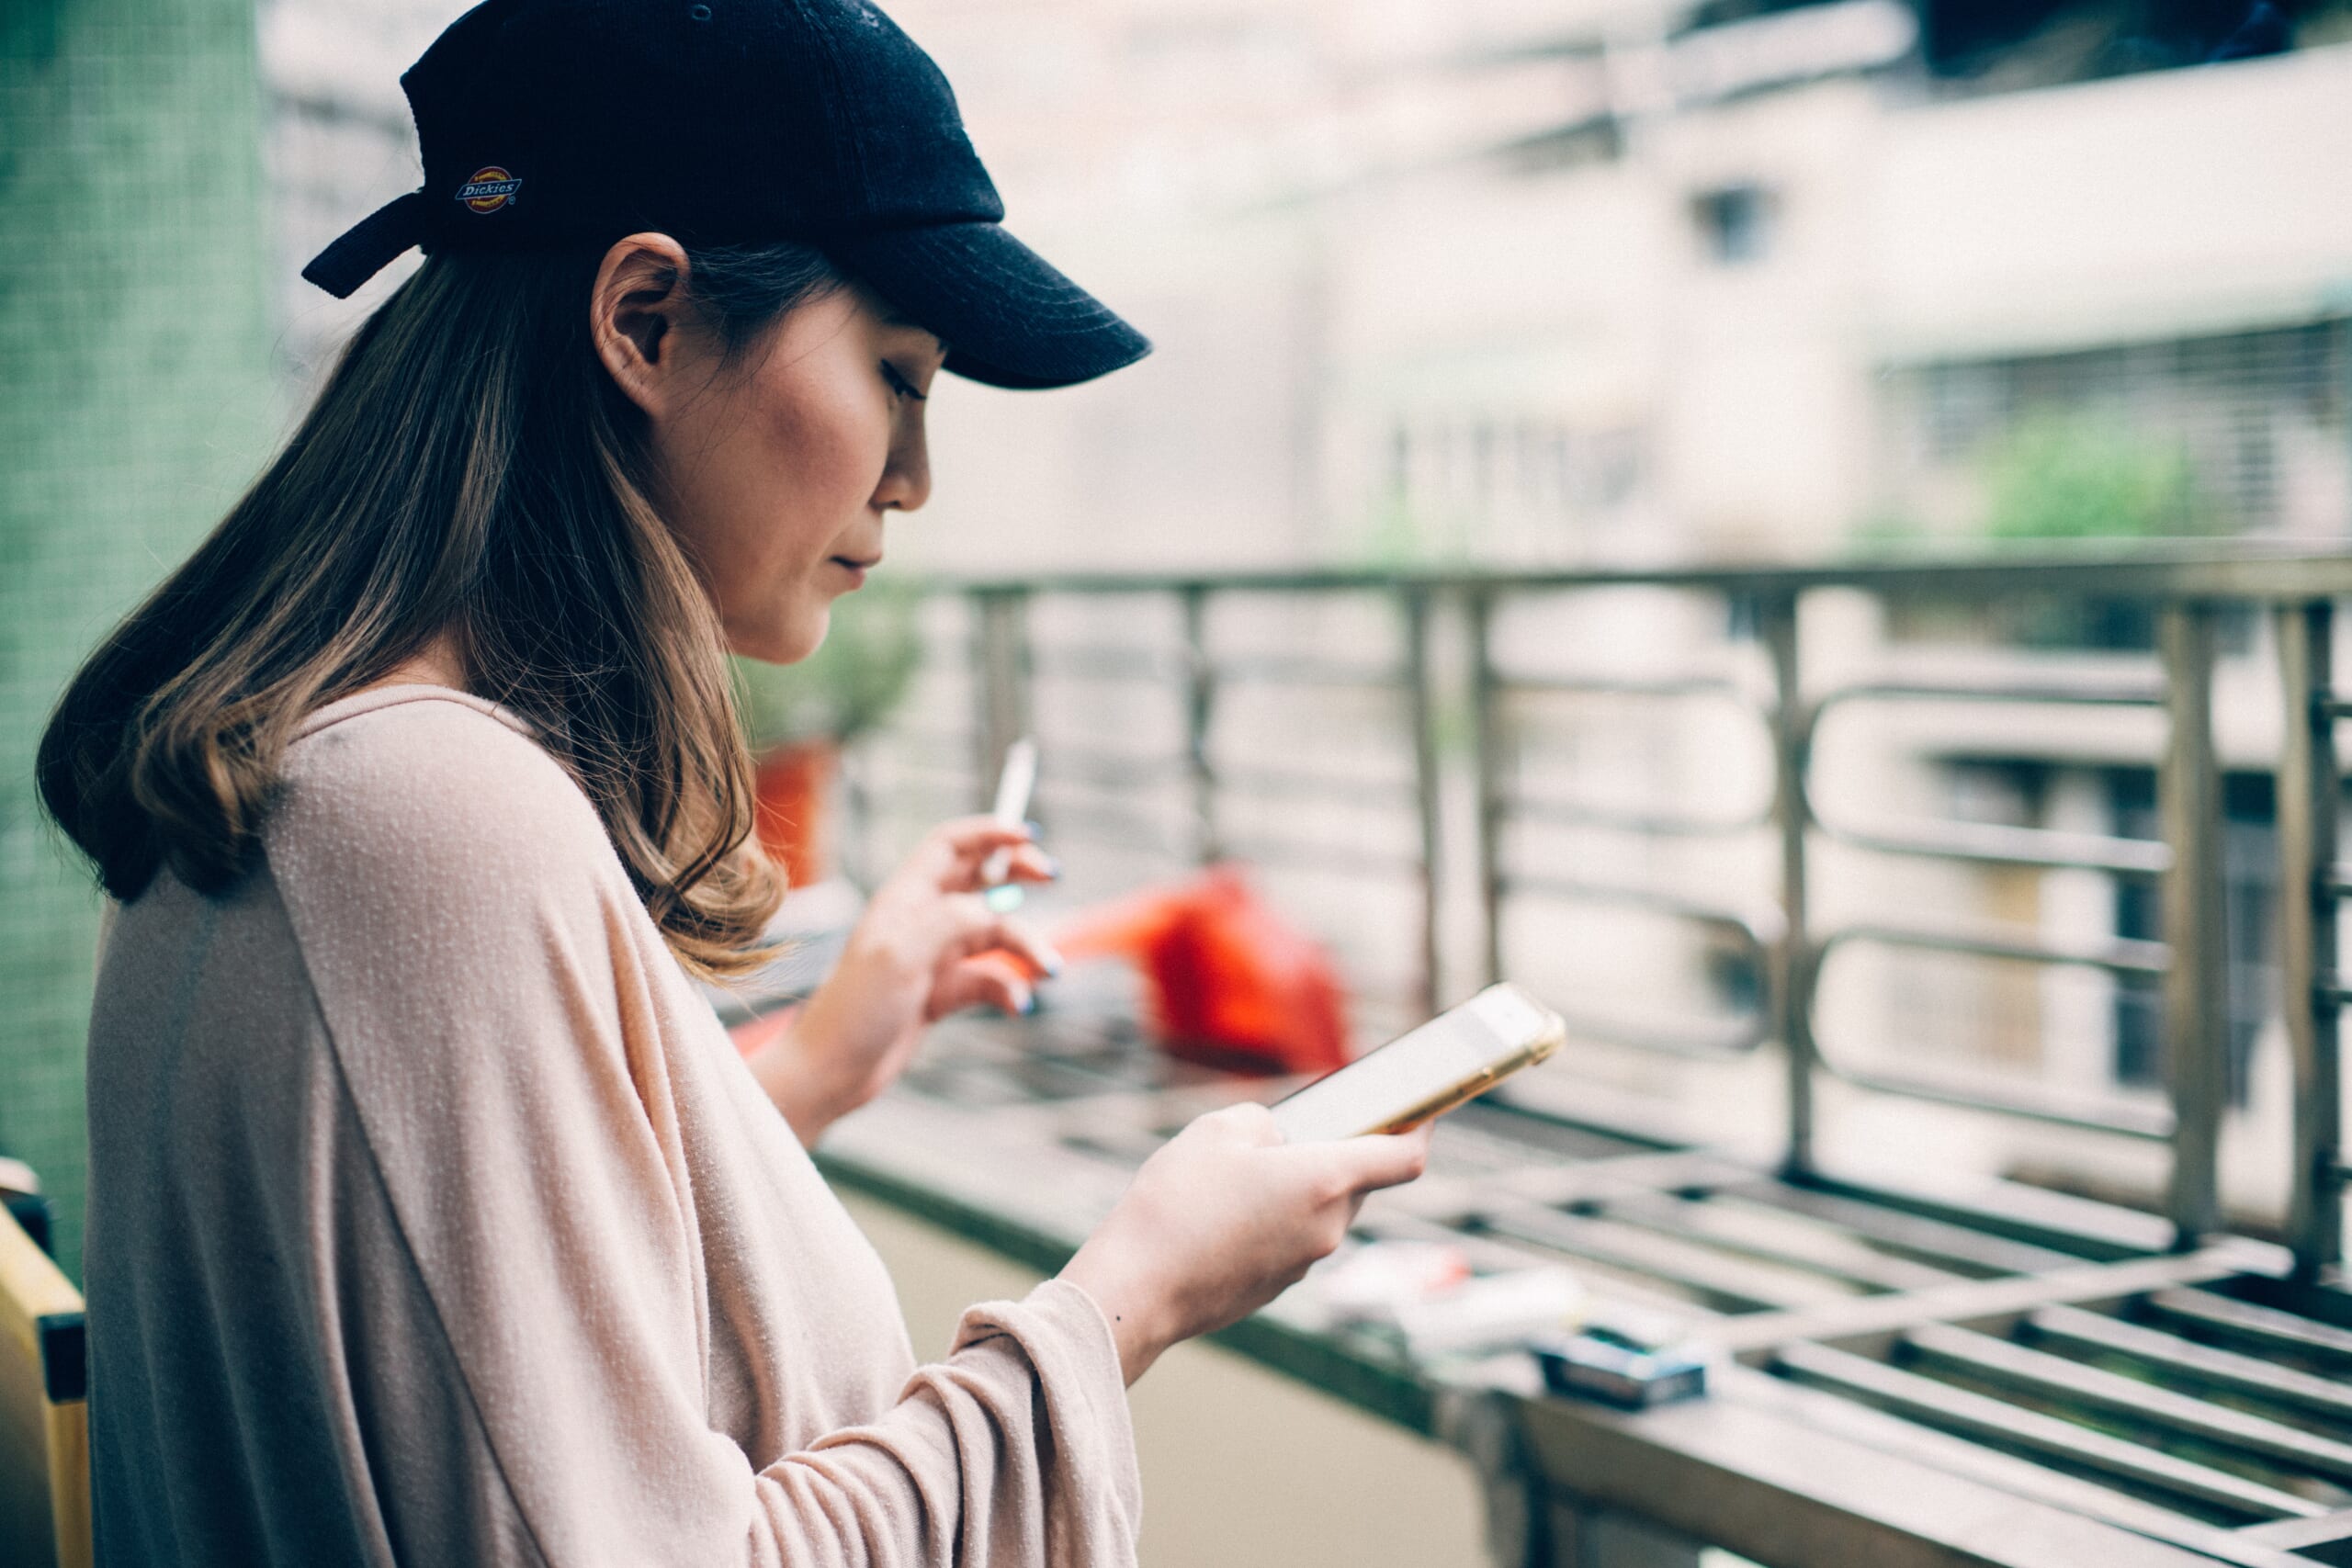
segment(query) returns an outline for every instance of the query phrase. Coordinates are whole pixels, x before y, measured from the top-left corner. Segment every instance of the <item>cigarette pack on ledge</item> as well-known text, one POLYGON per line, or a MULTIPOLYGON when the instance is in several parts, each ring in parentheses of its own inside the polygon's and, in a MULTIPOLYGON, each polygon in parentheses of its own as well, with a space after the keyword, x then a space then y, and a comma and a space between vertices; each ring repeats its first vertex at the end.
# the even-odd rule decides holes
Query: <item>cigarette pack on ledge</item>
POLYGON ((1680 1348, 1640 1349, 1592 1334, 1547 1336, 1530 1344, 1542 1367, 1547 1386, 1555 1393, 1600 1399, 1626 1408, 1640 1409, 1702 1396, 1706 1391, 1706 1361, 1698 1355, 1680 1348))

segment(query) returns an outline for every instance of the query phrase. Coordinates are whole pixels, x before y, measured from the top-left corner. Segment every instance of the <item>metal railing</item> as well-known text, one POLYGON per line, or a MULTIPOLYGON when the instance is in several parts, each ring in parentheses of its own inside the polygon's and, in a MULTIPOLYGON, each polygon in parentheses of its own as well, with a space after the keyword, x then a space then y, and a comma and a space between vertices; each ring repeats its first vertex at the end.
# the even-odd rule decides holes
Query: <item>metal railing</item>
MULTIPOLYGON (((1775 1043, 1785 1059, 1784 1168, 1800 1179, 1815 1168, 1815 1090, 1820 1081, 2169 1145, 2165 1213, 2184 1247, 2222 1223, 2217 1159, 2227 1089, 2230 975, 2222 919, 2222 800, 2213 708, 2219 622, 2251 606, 2272 622, 2285 726, 2275 766, 2280 898, 2278 942, 2294 1106, 2289 1236, 2302 1274, 2315 1276, 2341 1263, 2343 1188, 2337 1014, 2352 989, 2336 972, 2336 906, 2352 886, 2335 842, 2342 793, 2334 731, 2352 705, 2331 685, 2333 601, 2352 595, 2352 554, 2243 548, 2153 550, 2128 559, 2059 554, 1959 561, 1734 569, 1092 575, 933 585, 975 607, 973 777, 985 783, 1012 739, 1031 728, 1032 678, 1040 665, 1087 678, 1177 683, 1185 728, 1180 769, 1198 860, 1267 851, 1226 831, 1224 807, 1243 794, 1335 800, 1353 794, 1411 808, 1419 848, 1402 863, 1364 861, 1340 869, 1412 876, 1419 901, 1418 1005, 1440 1006, 1446 953, 1464 945, 1480 954, 1481 980, 1502 973, 1505 933, 1519 900, 1566 898, 1644 909, 1723 931, 1763 969, 1760 1005, 1736 1027, 1703 1034, 1578 1020, 1586 1032, 1645 1049, 1724 1057, 1775 1043), (1825 963, 1846 950, 1871 944, 2097 970, 2160 983, 2165 1106, 1966 1085, 1872 1070, 1825 1053, 1815 1034, 1815 1004, 1825 963), (1995 703, 2137 708, 2162 714, 2167 736, 2156 765, 2158 840, 1959 822, 1861 823, 1815 810, 1809 788, 1814 744, 1826 716, 1871 703, 1995 703), (1810 595, 1855 590, 1886 604, 1991 605, 2025 592, 2054 600, 2139 602, 2155 611, 2158 678, 2011 677, 1941 683, 1883 676, 1809 686, 1800 610, 1810 595), (1770 801, 1724 819, 1529 795, 1514 786, 1504 755, 1510 715, 1526 702, 1591 696, 1736 702, 1760 725, 1771 754, 1770 801), (1928 920, 1822 923, 1809 916, 1809 852, 1820 844, 1911 859, 2041 871, 2076 869, 2158 885, 2164 941, 2051 942, 2036 933, 1928 920), (1763 658, 1760 693, 1711 672, 1633 678, 1513 674, 1496 659, 1496 616, 1517 599, 1609 588, 1657 588, 1714 595, 1737 608, 1763 658), (1396 691, 1411 765, 1410 788, 1389 789, 1292 763, 1227 767, 1212 753, 1211 728, 1221 700, 1240 682, 1369 685, 1396 691), (1766 831, 1777 845, 1777 888, 1763 907, 1711 902, 1657 887, 1538 874, 1506 863, 1509 829, 1536 820, 1672 839, 1766 831), (1398 657, 1385 664, 1220 656, 1211 645, 1212 607, 1225 601, 1263 596, 1365 596, 1395 606, 1398 657), (1181 649, 1172 660, 1126 645, 1039 649, 1029 633, 1031 607, 1055 596, 1169 595, 1180 608, 1181 649), (1442 872, 1447 787, 1439 727, 1451 697, 1467 701, 1478 931, 1453 944, 1442 872), (1442 658, 1449 635, 1466 657, 1442 658)), ((1127 761, 1127 779, 1154 772, 1127 761)))

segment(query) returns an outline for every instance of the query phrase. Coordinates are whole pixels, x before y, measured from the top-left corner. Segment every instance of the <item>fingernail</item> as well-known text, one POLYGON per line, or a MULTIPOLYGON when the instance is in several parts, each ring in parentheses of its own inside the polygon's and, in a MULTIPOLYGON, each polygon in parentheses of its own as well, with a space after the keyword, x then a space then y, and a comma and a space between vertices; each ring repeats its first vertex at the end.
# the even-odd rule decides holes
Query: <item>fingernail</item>
POLYGON ((1035 993, 1031 992, 1024 996, 1019 1010, 1023 1016, 1034 1015, 1037 1010, 1038 998, 1035 993))
POLYGON ((1004 913, 1019 908, 1023 901, 1023 894, 1020 885, 1008 883, 989 888, 983 896, 988 908, 996 912, 1004 913))
POLYGON ((1024 821, 1023 826, 1030 839, 1034 840, 1042 839, 1045 829, 1043 824, 1038 820, 1032 818, 1024 821))
POLYGON ((1043 961, 1046 974, 1050 976, 1059 976, 1063 971, 1064 960, 1056 949, 1040 944, 1039 956, 1043 961))
POLYGON ((1058 880, 1062 874, 1062 865, 1057 857, 1047 854, 1044 858, 1046 874, 1049 879, 1058 880))

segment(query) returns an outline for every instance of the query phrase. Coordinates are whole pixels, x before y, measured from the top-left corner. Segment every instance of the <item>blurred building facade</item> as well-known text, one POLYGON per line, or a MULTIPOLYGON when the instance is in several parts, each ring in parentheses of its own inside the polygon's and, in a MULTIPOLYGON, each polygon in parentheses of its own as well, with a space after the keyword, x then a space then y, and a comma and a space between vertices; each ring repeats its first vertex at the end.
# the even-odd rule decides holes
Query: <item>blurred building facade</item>
POLYGON ((2039 434, 2055 464, 2188 465, 2200 516, 2133 515, 2132 530, 2341 534, 2348 500, 2345 266, 2352 234, 2334 157, 2348 141, 2346 55, 2319 17, 2303 24, 2311 46, 2270 58, 2076 81, 2098 61, 2058 25, 1981 58, 1930 59, 1939 18, 1878 0, 1781 8, 1708 24, 1732 7, 1678 5, 1225 5, 1145 0, 1121 6, 909 5, 905 17, 963 83, 977 140, 1001 166, 1013 218, 1163 338, 1159 361, 1050 410, 965 416, 940 435, 945 477, 960 450, 1001 451, 1004 430, 1069 432, 1044 473, 989 476, 989 496, 940 499, 937 551, 956 564, 1160 556, 1199 563, 1437 557, 1531 562, 1810 553, 1871 529, 1965 536, 1999 522, 1985 492, 2014 442, 2039 434))
MULTIPOLYGON (((941 492, 906 541, 921 559, 948 568, 1361 560, 1453 556, 1524 563, 1813 552, 1872 530, 1955 536, 2037 525, 1998 506, 2002 463, 2087 467, 2156 495, 2109 527, 2336 536, 2352 504, 2346 403, 2352 223, 2335 156, 2352 141, 2352 13, 2321 8, 2252 47, 2297 49, 2191 69, 2147 69, 2231 49, 2227 9, 1911 6, 1887 0, 1764 6, 1662 0, 908 0, 891 11, 945 67, 1021 231, 1159 337, 1156 358, 1098 387, 1044 400, 957 387, 936 412, 941 492)), ((415 177, 396 74, 458 8, 445 0, 271 0, 263 12, 288 369, 297 382, 366 301, 336 307, 294 277, 308 254, 415 177)))
MULTIPOLYGON (((1871 532, 2033 531, 2038 520, 1998 504, 2004 468, 2086 468, 2128 495, 2109 529, 2340 535, 2352 494, 2346 397, 2352 215, 2340 192, 2352 21, 2324 8, 2301 19, 2299 50, 2201 68, 2140 68, 2227 49, 2230 16, 2167 19, 2163 7, 1938 7, 1865 0, 1778 7, 1634 0, 1485 0, 1461 5, 1325 0, 910 0, 893 12, 942 61, 1022 231, 1159 338, 1159 357, 1107 384, 1046 400, 959 388, 937 413, 942 492, 907 543, 941 568, 1466 558, 1510 562, 1810 552, 1871 532)), ((264 12, 288 372, 297 383, 359 307, 325 302, 293 274, 340 227, 415 178, 395 75, 458 7, 403 0, 360 7, 274 0, 264 12)))

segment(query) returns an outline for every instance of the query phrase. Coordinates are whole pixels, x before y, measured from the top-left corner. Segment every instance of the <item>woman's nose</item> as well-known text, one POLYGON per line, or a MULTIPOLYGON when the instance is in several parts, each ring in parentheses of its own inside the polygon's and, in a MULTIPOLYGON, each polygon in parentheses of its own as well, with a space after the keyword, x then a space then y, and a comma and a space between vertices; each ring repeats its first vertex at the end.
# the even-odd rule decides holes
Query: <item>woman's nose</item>
POLYGON ((920 508, 929 497, 932 483, 926 440, 919 423, 894 446, 875 499, 880 509, 910 512, 920 508))

